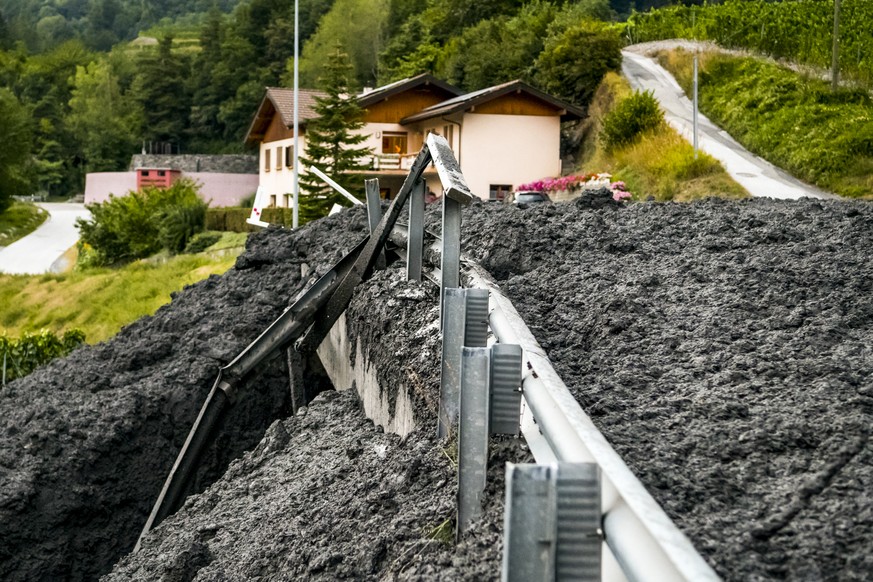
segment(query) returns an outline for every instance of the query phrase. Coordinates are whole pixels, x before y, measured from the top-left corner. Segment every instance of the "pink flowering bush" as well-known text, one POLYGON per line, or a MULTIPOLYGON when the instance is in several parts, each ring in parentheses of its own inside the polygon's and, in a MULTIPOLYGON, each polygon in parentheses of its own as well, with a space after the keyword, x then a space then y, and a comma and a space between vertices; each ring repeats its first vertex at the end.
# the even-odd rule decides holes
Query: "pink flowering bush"
POLYGON ((543 191, 549 193, 566 190, 566 191, 604 187, 608 188, 612 191, 614 200, 619 201, 632 199, 632 194, 628 190, 624 181, 611 181, 612 176, 606 173, 594 174, 583 174, 563 176, 556 178, 545 178, 532 182, 520 185, 516 191, 543 191))

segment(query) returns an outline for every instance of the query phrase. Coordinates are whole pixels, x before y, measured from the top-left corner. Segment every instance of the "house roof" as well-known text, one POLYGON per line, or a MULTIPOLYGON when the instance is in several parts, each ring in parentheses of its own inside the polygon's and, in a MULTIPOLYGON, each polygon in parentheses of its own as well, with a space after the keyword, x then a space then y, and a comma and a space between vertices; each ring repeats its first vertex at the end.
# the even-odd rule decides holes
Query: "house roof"
POLYGON ((451 95, 461 95, 462 91, 458 88, 436 78, 429 74, 425 73, 412 77, 403 79, 380 87, 362 94, 358 96, 358 105, 364 108, 388 98, 392 96, 417 87, 431 85, 440 89, 451 95))
POLYGON ((514 92, 524 93, 537 99, 551 106, 560 112, 562 121, 569 121, 582 118, 585 114, 584 110, 570 103, 539 90, 520 80, 515 80, 509 82, 458 96, 427 108, 421 112, 405 118, 400 123, 406 124, 469 110, 480 104, 490 101, 514 92))
MULTIPOLYGON (((273 117, 278 113, 283 124, 288 128, 293 127, 293 115, 294 93, 293 89, 284 88, 268 87, 265 95, 249 128, 245 139, 245 143, 255 143, 262 140, 273 117)), ((304 126, 306 122, 316 118, 315 107, 316 103, 315 98, 326 96, 324 92, 311 89, 298 89, 299 108, 298 112, 300 124, 304 126)))

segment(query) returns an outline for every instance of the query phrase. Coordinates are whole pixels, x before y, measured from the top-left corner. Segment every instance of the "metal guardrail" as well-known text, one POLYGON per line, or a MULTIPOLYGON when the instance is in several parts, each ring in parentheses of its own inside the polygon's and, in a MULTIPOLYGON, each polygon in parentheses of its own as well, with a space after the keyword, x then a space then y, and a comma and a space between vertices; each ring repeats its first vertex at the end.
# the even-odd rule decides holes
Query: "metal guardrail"
MULTIPOLYGON (((709 581, 720 579, 636 477, 583 410, 553 367, 545 352, 515 308, 486 271, 471 259, 461 256, 461 285, 470 288, 487 289, 489 293, 488 323, 497 342, 520 345, 523 350, 523 363, 521 429, 528 445, 538 463, 597 463, 601 476, 602 529, 605 541, 621 570, 619 575, 610 575, 609 580, 652 581, 709 581)), ((443 278, 439 268, 442 243, 433 235, 436 240, 423 249, 429 276, 437 284, 443 278)), ((397 224, 389 239, 402 250, 407 244, 407 226, 397 224)))

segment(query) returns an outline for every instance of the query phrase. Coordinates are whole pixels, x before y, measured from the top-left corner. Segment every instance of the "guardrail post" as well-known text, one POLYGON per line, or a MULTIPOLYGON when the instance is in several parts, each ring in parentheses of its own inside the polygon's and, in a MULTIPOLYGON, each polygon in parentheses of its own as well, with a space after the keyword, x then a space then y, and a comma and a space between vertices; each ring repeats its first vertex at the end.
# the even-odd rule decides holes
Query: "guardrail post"
POLYGON ((461 351, 463 347, 486 347, 488 330, 488 289, 478 289, 450 288, 445 290, 445 320, 443 326, 443 338, 440 401, 438 416, 438 437, 443 438, 452 433, 457 420, 461 385, 460 375, 461 365, 461 351))
POLYGON ((462 351, 460 414, 458 449, 457 529, 455 535, 459 536, 468 530, 469 526, 482 516, 482 497, 485 489, 488 452, 488 399, 491 352, 489 348, 470 348, 465 347, 462 351))
POLYGON ((600 582, 602 545, 600 483, 599 470, 594 463, 555 463, 548 465, 517 465, 508 463, 506 470, 506 492, 503 557, 501 578, 502 582, 567 581, 600 582))
POLYGON ((443 296, 446 289, 459 287, 460 281, 460 245, 462 204, 444 194, 443 199, 442 226, 441 271, 441 316, 443 312, 443 296))
MULTIPOLYGON (((370 233, 372 233, 378 225, 381 219, 381 198, 378 178, 365 180, 366 203, 368 216, 368 222, 370 233)), ((378 271, 385 268, 386 262, 384 250, 379 253, 375 267, 378 271)))
POLYGON ((409 221, 407 247, 407 280, 420 281, 422 272, 422 258, 424 234, 424 219, 426 184, 420 177, 415 183, 410 194, 409 207, 409 221))
POLYGON ((372 234, 381 219, 381 205, 379 183, 379 179, 369 179, 365 181, 365 187, 368 218, 369 229, 372 234))
POLYGON ((520 345, 499 343, 492 345, 490 398, 489 409, 490 413, 489 424, 491 434, 501 434, 517 436, 520 432, 520 415, 522 368, 522 349, 520 345))
POLYGON ((445 289, 442 355, 442 364, 440 382, 440 396, 438 418, 438 438, 444 438, 451 433, 457 420, 460 394, 462 350, 465 336, 466 308, 466 294, 464 289, 458 288, 445 289))

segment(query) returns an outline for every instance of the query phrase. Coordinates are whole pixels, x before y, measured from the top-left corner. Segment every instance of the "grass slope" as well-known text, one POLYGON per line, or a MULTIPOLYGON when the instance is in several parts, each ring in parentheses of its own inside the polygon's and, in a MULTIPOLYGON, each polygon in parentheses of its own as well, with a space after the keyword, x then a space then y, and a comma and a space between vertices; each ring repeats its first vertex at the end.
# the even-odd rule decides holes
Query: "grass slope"
POLYGON ((56 275, 24 276, 0 275, 0 304, 8 306, 0 312, 0 333, 5 332, 12 336, 44 328, 57 332, 76 327, 85 331, 88 343, 95 343, 109 338, 126 325, 143 316, 152 314, 161 306, 169 302, 172 293, 214 274, 221 274, 231 267, 242 250, 240 246, 231 249, 227 240, 223 239, 214 246, 211 252, 194 255, 182 255, 160 260, 138 261, 117 269, 91 269, 56 275))
POLYGON ((731 179, 719 162, 701 151, 695 160, 692 146, 674 130, 665 124, 653 131, 645 133, 632 143, 626 146, 607 151, 598 140, 602 119, 623 99, 632 93, 625 79, 614 73, 608 73, 597 90, 589 110, 590 116, 586 123, 582 145, 582 169, 587 172, 608 172, 616 179, 623 180, 636 199, 646 199, 651 197, 659 201, 689 201, 714 196, 728 198, 745 198, 749 195, 741 186, 731 179))
POLYGON ((48 212, 30 203, 14 202, 7 210, 0 214, 0 247, 7 246, 34 231, 48 218, 48 212))
MULTIPOLYGON (((700 56, 699 90, 701 111, 751 151, 786 170, 801 179, 846 197, 873 199, 873 99, 864 90, 846 89, 832 92, 828 82, 807 77, 773 63, 750 57, 739 57, 707 51, 700 56)), ((659 53, 658 60, 677 80, 687 93, 692 84, 692 53, 678 49, 659 53)))

